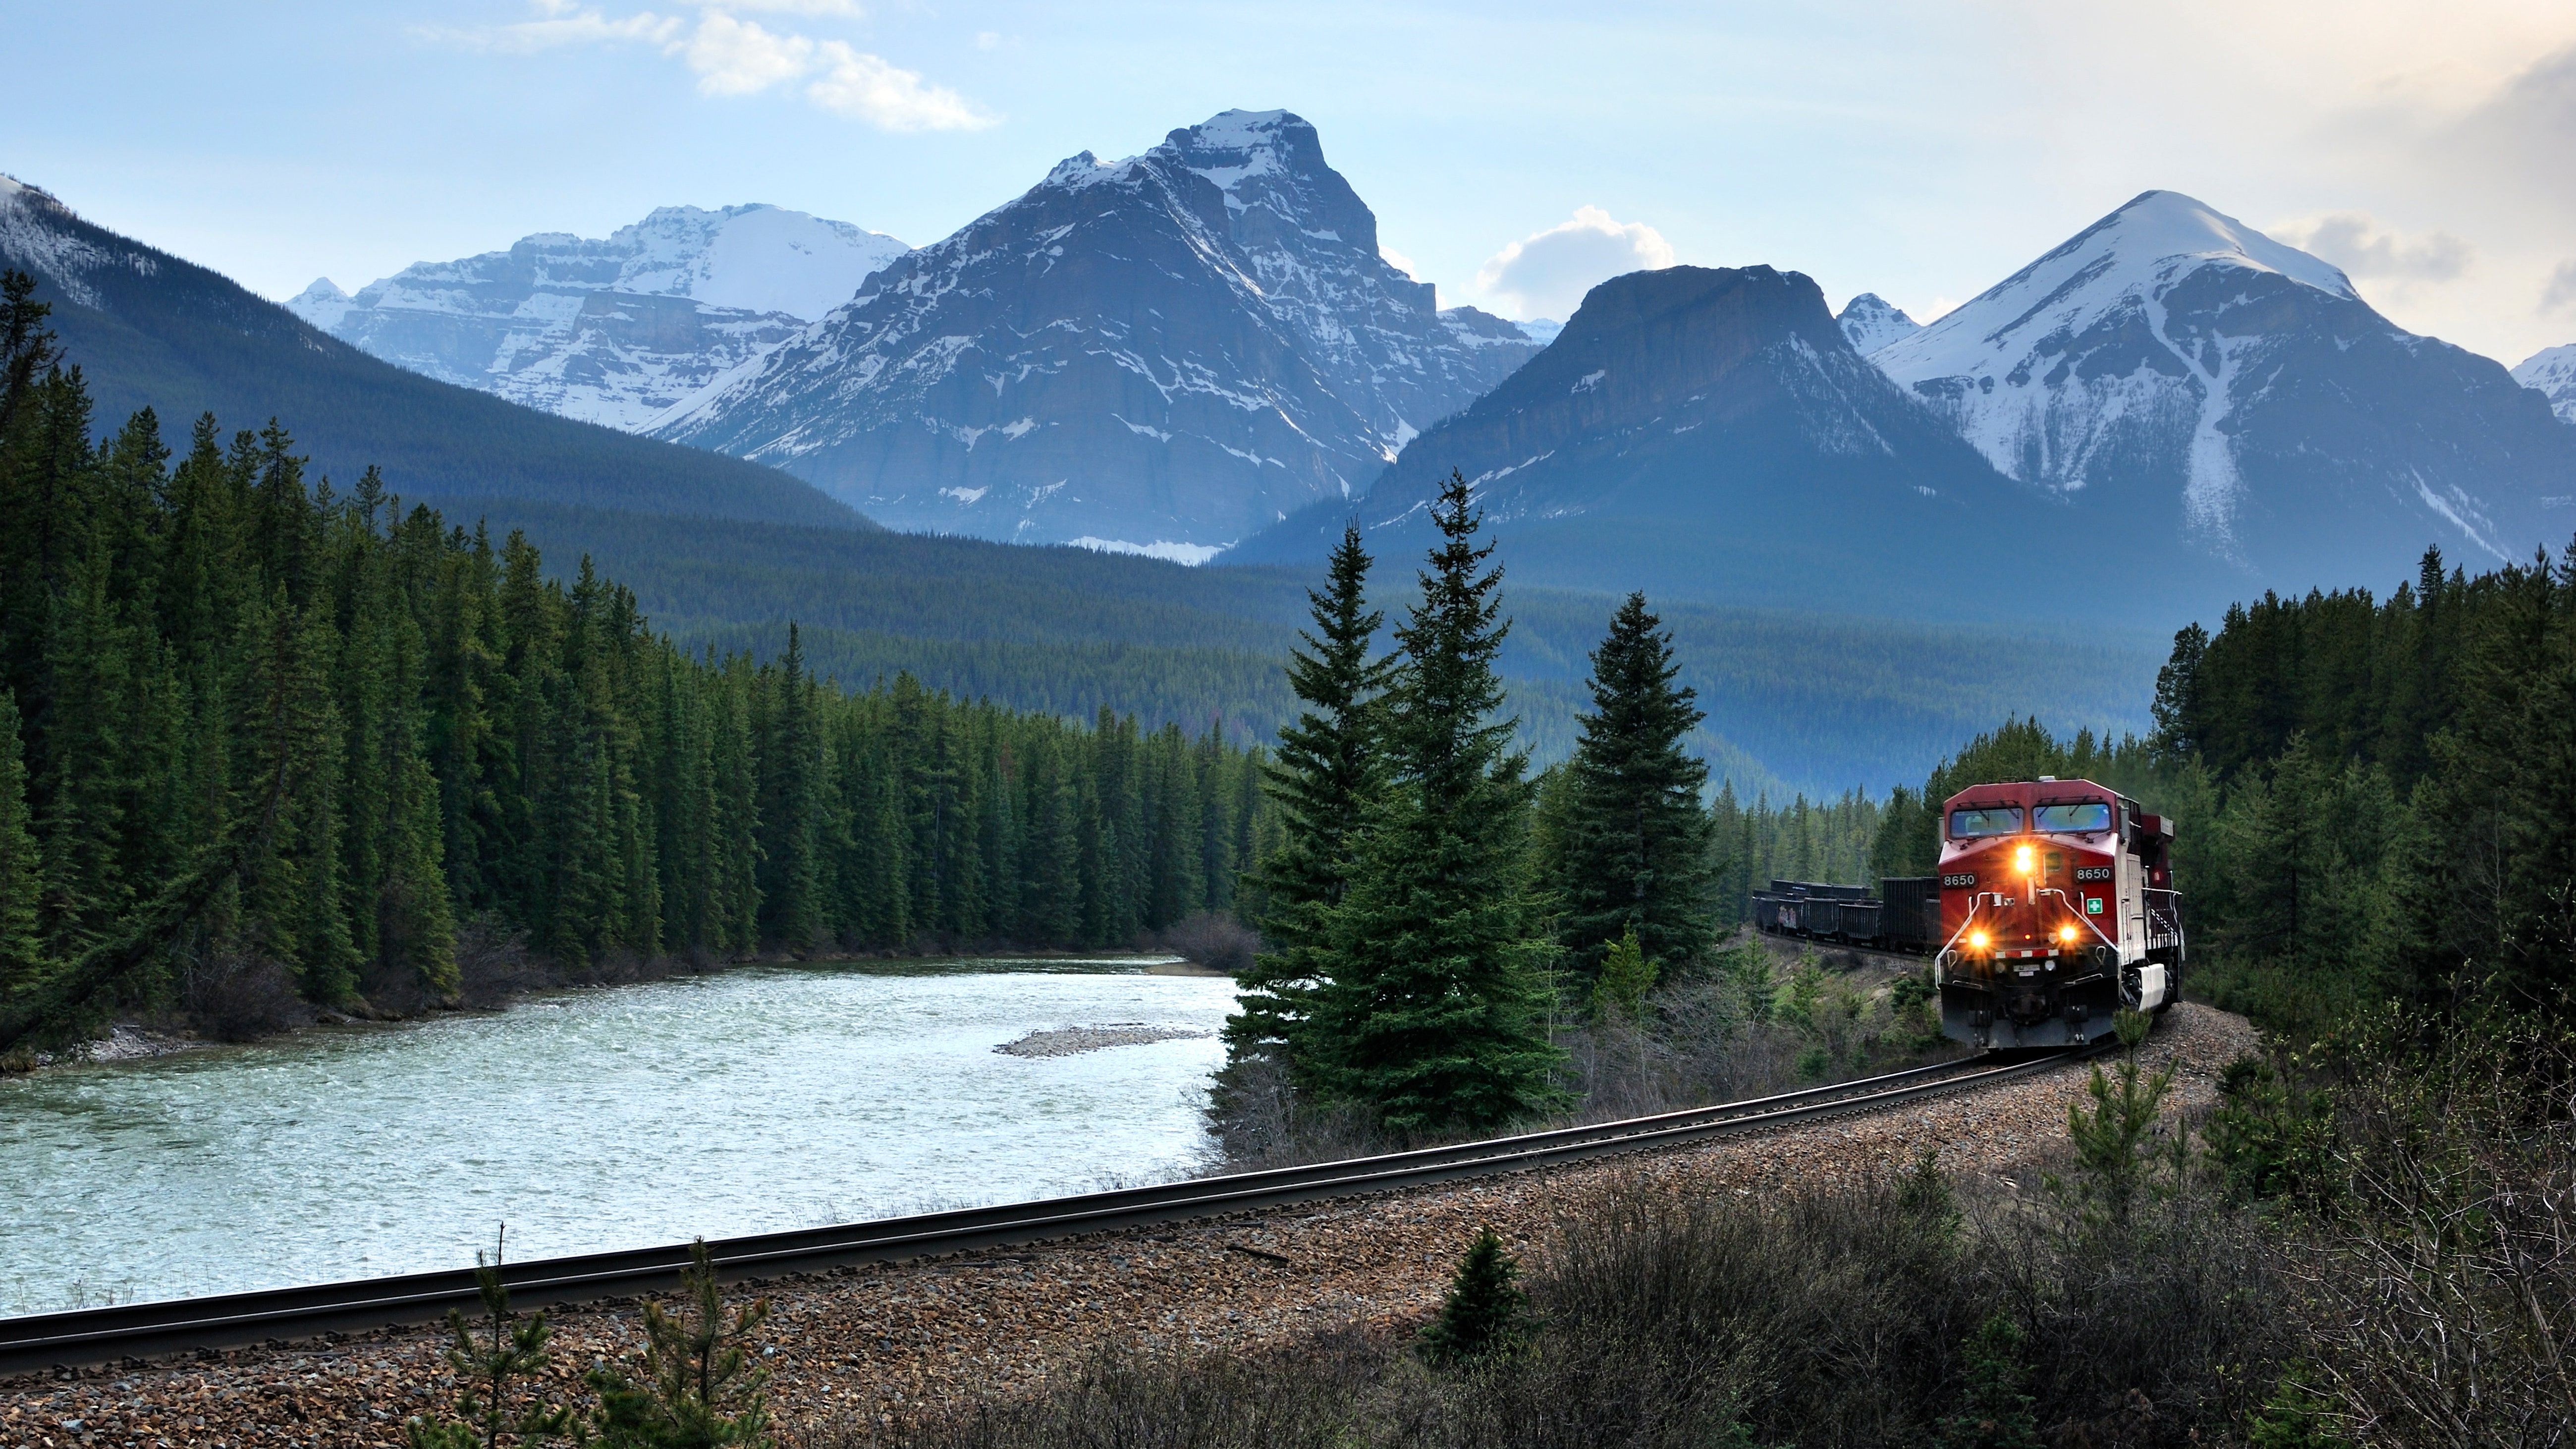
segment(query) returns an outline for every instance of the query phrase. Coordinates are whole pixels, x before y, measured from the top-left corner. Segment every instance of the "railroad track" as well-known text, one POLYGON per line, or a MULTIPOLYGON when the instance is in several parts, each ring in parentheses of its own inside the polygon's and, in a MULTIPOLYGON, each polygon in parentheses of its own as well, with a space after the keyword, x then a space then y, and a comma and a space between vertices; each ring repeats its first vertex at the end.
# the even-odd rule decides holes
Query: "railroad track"
MULTIPOLYGON (((709 1241, 712 1257, 727 1280, 755 1279, 916 1257, 943 1255, 1504 1173, 1757 1131, 2015 1079, 2085 1054, 2070 1051, 2003 1065, 1976 1058, 1718 1106, 1393 1154, 1066 1197, 709 1241)), ((0 1376, 437 1320, 453 1306, 474 1311, 478 1291, 473 1271, 460 1269, 0 1319, 0 1376)), ((502 1270, 516 1309, 593 1301, 673 1288, 691 1253, 688 1244, 512 1262, 502 1270)))

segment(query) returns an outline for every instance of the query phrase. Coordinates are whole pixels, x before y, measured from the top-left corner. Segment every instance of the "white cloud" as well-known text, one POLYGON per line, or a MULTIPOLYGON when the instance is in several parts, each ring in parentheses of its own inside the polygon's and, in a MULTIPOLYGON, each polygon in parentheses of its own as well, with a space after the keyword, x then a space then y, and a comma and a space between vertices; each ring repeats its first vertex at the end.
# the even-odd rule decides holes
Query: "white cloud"
POLYGON ((1570 220, 1505 247, 1478 270, 1478 287, 1518 316, 1570 317, 1592 285, 1616 275, 1671 266, 1675 259, 1673 249, 1655 229, 1643 223, 1621 223, 1599 207, 1583 206, 1570 220))
POLYGON ((979 50, 992 51, 1000 45, 1002 38, 998 32, 987 30, 978 32, 975 37, 975 44, 979 50))
MULTIPOLYGON (((597 8, 581 8, 576 0, 529 0, 540 19, 472 30, 415 28, 416 39, 479 50, 526 53, 563 46, 645 42, 682 61, 697 76, 696 89, 708 96, 746 96, 812 77, 802 93, 815 106, 892 131, 980 129, 1000 120, 955 92, 843 42, 771 30, 754 21, 736 18, 735 11, 850 18, 865 14, 857 0, 725 0, 701 8, 694 29, 686 19, 645 12, 613 19, 597 8)), ((990 33, 977 39, 989 49, 990 33)))
POLYGON ((904 132, 928 130, 983 129, 999 121, 947 88, 926 84, 919 73, 897 68, 878 56, 856 51, 840 41, 827 41, 819 48, 827 72, 807 88, 808 97, 827 110, 869 122, 885 130, 904 132))
POLYGON ((699 75, 697 90, 706 95, 748 95, 803 76, 815 68, 817 44, 804 36, 774 34, 756 23, 737 20, 722 11, 705 11, 696 32, 681 49, 687 65, 699 75))
POLYGON ((2544 290, 2539 310, 2545 315, 2576 307, 2576 260, 2562 263, 2556 268, 2544 290))
POLYGON ((733 10, 857 19, 864 18, 865 10, 854 0, 724 0, 724 8, 733 10))
POLYGON ((1381 244, 1380 251, 1381 258, 1389 264, 1418 282, 1420 278, 1419 269, 1411 259, 1389 247, 1381 244))
POLYGON ((525 55, 562 46, 627 43, 668 44, 686 25, 685 19, 661 16, 649 11, 611 20, 597 9, 581 10, 563 0, 536 0, 535 6, 543 19, 469 30, 421 26, 412 31, 416 38, 473 49, 525 55))
POLYGON ((2281 239, 2329 261, 2357 279, 2381 278, 2399 282, 2442 282, 2457 279, 2466 271, 2474 254, 2469 242, 2440 230, 2411 238, 2384 229, 2366 212, 2340 212, 2296 222, 2274 229, 2281 239))

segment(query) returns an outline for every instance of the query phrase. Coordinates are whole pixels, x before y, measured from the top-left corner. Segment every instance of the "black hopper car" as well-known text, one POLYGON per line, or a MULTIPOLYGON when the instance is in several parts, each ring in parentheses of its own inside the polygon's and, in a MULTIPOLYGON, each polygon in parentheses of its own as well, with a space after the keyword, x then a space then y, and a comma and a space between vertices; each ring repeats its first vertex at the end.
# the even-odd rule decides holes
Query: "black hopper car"
POLYGON ((1754 925, 1764 932, 1927 956, 1942 945, 1939 877, 1888 878, 1881 881, 1881 896, 1874 898, 1866 885, 1841 885, 1773 879, 1768 890, 1755 892, 1751 899, 1754 925))

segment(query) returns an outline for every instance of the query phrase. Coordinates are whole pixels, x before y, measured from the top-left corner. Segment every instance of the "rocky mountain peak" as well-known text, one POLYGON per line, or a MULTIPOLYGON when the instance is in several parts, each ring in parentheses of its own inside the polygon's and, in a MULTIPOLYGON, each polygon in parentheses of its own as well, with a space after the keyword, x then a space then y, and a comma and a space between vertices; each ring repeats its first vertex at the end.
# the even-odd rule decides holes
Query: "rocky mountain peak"
POLYGON ((1921 329, 1921 325, 1903 311, 1873 293, 1861 293, 1850 299, 1836 321, 1854 350, 1866 355, 1900 338, 1911 335, 1921 329))
POLYGON ((1942 415, 2001 472, 2060 496, 2121 537, 2169 539, 2238 569, 2239 588, 2399 577, 2427 543, 2517 558, 2550 527, 2539 511, 2576 465, 2576 433, 2553 437, 2545 407, 2490 361, 2400 329, 2366 305, 2341 270, 2175 191, 2146 191, 1939 320, 1872 353, 1872 360, 1942 415))
POLYGON ((1293 507, 1352 492, 1421 429, 1464 406, 1538 350, 1518 328, 1469 308, 1440 313, 1434 287, 1414 281, 1378 255, 1375 216, 1327 162, 1314 127, 1286 111, 1225 112, 1111 164, 1086 151, 1057 164, 1030 190, 881 274, 868 291, 772 357, 662 418, 656 434, 776 463, 895 525, 1032 541, 1082 541, 1186 556, 1238 540, 1293 507))

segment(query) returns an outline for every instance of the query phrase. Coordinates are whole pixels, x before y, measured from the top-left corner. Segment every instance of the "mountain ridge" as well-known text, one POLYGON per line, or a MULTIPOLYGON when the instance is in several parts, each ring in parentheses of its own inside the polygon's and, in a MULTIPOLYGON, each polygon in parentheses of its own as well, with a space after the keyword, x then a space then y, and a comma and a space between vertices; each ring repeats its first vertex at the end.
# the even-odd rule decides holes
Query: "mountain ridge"
POLYGON ((2576 439, 2495 362, 2399 328, 2368 306, 2341 270, 2174 191, 2144 192, 1927 327, 1884 345, 1870 359, 1938 411, 2001 472, 2068 502, 2100 529, 2163 549, 2173 541, 2230 567, 2241 591, 2353 583, 2398 572, 2430 543, 2518 559, 2556 530, 2546 499, 2576 493, 2576 439))
POLYGON ((725 517, 861 530, 873 523, 786 474, 534 411, 405 371, 341 342, 213 271, 88 222, 49 192, 0 177, 0 263, 32 273, 51 328, 85 379, 102 430, 149 405, 174 439, 199 413, 210 412, 227 428, 251 427, 274 417, 288 422, 315 471, 347 484, 370 465, 381 465, 389 488, 413 500, 526 499, 684 516, 725 517))

